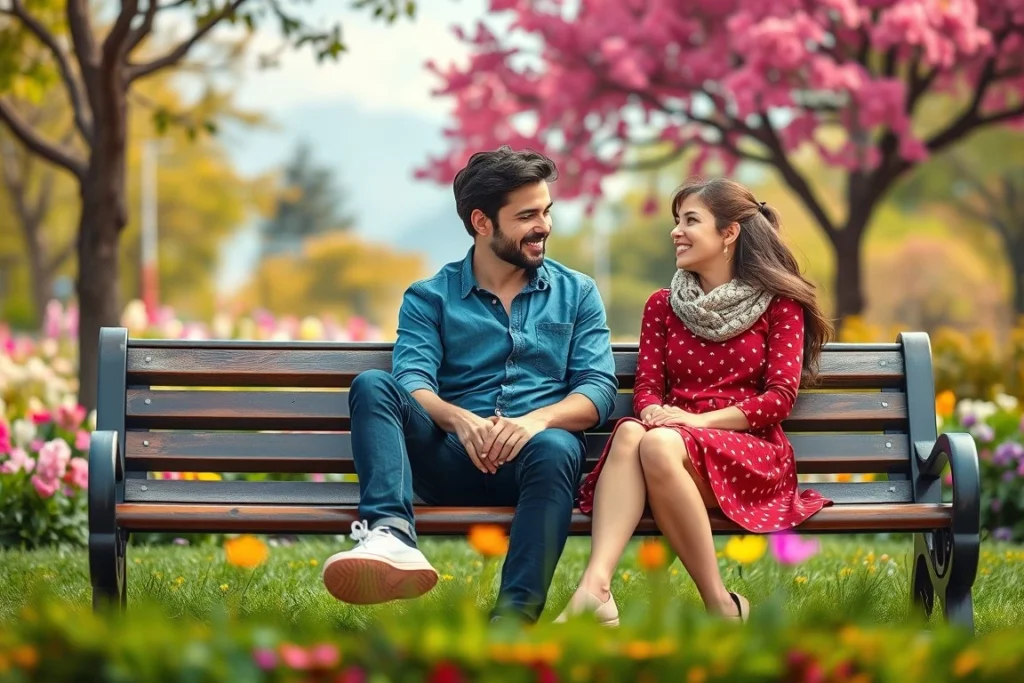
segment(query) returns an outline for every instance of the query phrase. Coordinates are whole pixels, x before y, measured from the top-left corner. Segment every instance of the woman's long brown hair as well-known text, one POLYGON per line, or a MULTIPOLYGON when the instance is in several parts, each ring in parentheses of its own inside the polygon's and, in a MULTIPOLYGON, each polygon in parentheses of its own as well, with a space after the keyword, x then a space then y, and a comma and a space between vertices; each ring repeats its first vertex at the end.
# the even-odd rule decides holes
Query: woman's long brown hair
POLYGON ((672 203, 673 218, 678 222, 679 207, 689 196, 696 196, 715 218, 717 229, 722 233, 731 223, 737 223, 741 228, 735 244, 734 261, 736 278, 772 294, 789 298, 799 303, 804 308, 804 326, 803 383, 810 384, 817 379, 822 346, 834 337, 833 323, 825 316, 818 303, 815 286, 802 275, 795 257, 779 236, 780 222, 778 211, 767 204, 759 203, 749 189, 737 182, 724 178, 716 178, 706 181, 690 180, 675 192, 672 203))

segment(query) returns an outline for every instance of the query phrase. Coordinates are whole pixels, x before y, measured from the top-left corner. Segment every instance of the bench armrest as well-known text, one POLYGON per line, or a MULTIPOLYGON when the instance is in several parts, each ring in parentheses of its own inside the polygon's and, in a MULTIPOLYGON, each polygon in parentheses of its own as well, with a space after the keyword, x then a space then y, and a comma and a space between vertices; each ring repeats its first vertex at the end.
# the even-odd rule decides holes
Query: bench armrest
POLYGON ((124 490, 125 468, 124 455, 120 452, 118 433, 112 430, 96 430, 91 435, 88 459, 89 511, 91 521, 110 520, 114 519, 114 506, 124 500, 124 490))
POLYGON ((925 503, 931 498, 941 501, 941 483, 939 479, 947 463, 950 467, 952 482, 954 532, 977 533, 980 526, 980 514, 981 494, 979 460, 976 444, 972 436, 966 433, 946 433, 940 435, 934 443, 915 442, 915 451, 918 462, 919 481, 915 483, 915 497, 925 503))

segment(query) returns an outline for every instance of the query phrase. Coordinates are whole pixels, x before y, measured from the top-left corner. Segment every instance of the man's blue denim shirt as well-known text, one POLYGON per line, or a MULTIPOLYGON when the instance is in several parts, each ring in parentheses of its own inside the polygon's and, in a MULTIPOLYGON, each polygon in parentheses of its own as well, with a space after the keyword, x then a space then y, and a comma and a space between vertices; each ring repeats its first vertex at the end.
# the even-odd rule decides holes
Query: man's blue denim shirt
POLYGON ((605 311, 594 279, 547 259, 512 302, 510 317, 497 297, 479 287, 472 270, 473 247, 462 261, 447 264, 434 277, 416 282, 406 290, 399 315, 398 334, 393 353, 393 376, 407 390, 429 389, 446 401, 481 416, 520 417, 532 411, 558 402, 571 393, 579 393, 591 399, 603 424, 611 414, 618 387, 605 311))

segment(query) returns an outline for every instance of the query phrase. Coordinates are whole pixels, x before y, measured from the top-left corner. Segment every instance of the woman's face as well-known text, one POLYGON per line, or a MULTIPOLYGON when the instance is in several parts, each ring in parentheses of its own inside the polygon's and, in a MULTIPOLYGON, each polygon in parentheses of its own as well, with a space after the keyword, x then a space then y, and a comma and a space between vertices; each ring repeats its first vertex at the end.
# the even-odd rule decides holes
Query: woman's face
POLYGON ((718 260, 725 261, 728 256, 725 252, 726 242, 724 236, 719 233, 716 227, 714 218, 708 209, 695 195, 690 195, 680 205, 678 211, 678 222, 670 234, 675 248, 676 267, 694 272, 705 270, 710 266, 717 265, 718 260))

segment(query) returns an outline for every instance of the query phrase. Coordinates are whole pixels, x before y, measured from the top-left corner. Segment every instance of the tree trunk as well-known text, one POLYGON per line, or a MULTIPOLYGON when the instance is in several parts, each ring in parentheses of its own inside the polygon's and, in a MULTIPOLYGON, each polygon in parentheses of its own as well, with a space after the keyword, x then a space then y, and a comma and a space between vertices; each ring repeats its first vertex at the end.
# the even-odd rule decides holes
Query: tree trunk
POLYGON ((835 304, 835 316, 840 323, 849 316, 862 314, 865 307, 862 284, 862 241, 863 227, 848 225, 844 229, 838 231, 832 241, 836 254, 836 266, 833 289, 835 304))
MULTIPOLYGON (((34 327, 39 329, 44 319, 46 307, 52 293, 52 274, 48 267, 46 250, 41 238, 41 226, 25 226, 24 235, 28 252, 32 296, 35 315, 34 320, 34 327)), ((26 220, 28 216, 21 219, 26 220)))
POLYGON ((125 202, 126 107, 123 95, 114 98, 109 111, 97 111, 95 118, 97 125, 90 163, 81 187, 82 212, 80 218, 78 236, 78 279, 76 284, 80 307, 79 336, 79 402, 90 410, 95 407, 97 398, 98 350, 100 327, 119 325, 121 306, 119 288, 119 237, 127 221, 125 202))
POLYGON ((1018 318, 1024 316, 1024 238, 1020 238, 1012 240, 1005 239, 1005 245, 1010 256, 1011 266, 1013 270, 1012 275, 1014 285, 1013 296, 1014 324, 1016 324, 1018 318))

